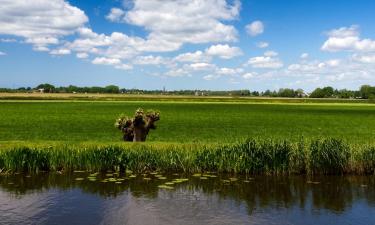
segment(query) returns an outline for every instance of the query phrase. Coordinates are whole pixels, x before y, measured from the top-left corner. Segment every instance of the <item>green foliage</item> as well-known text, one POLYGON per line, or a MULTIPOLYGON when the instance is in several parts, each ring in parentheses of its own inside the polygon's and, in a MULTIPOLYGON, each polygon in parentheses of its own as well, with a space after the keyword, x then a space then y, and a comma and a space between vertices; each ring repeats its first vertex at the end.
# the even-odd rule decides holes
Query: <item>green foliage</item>
POLYGON ((43 89, 45 93, 51 93, 55 92, 56 89, 55 86, 47 83, 43 84, 41 84, 36 87, 35 89, 43 89))
POLYGON ((349 160, 350 154, 349 146, 345 144, 342 140, 332 139, 327 139, 322 141, 320 140, 313 141, 310 146, 309 153, 309 170, 313 173, 336 174, 340 174, 344 173, 349 160))
POLYGON ((334 89, 331 87, 325 87, 323 88, 317 88, 311 93, 309 97, 312 98, 330 98, 335 96, 333 96, 334 92, 334 89))
POLYGON ((375 87, 368 85, 362 85, 360 89, 360 94, 363 99, 374 99, 375 97, 375 87))

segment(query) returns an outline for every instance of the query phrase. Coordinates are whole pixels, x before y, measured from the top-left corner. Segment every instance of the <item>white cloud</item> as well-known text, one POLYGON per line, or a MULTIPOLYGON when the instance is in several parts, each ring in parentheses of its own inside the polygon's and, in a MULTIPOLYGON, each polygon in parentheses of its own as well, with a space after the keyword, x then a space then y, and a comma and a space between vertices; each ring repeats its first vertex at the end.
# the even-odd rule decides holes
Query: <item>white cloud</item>
POLYGON ((237 32, 234 26, 224 24, 223 21, 230 21, 236 19, 239 14, 240 2, 235 0, 233 4, 229 4, 226 0, 197 0, 193 1, 187 0, 158 0, 154 1, 144 0, 134 0, 131 9, 127 11, 124 19, 127 23, 143 27, 150 32, 147 38, 148 43, 153 46, 163 46, 169 50, 177 50, 185 43, 193 43, 226 42, 237 40, 237 32))
POLYGON ((269 47, 269 43, 267 42, 259 42, 255 45, 259 48, 265 48, 269 47))
POLYGON ((213 64, 207 63, 192 63, 194 64, 190 64, 189 66, 192 70, 197 71, 206 71, 215 69, 217 67, 213 64))
POLYGON ((112 8, 110 12, 106 17, 107 20, 114 22, 120 22, 125 14, 125 11, 121 10, 123 9, 117 8, 112 8))
POLYGON ((297 77, 301 80, 307 83, 318 82, 320 86, 338 84, 337 82, 350 84, 354 83, 359 84, 367 83, 369 80, 373 79, 373 75, 375 72, 375 67, 373 63, 371 63, 371 57, 367 59, 364 57, 362 61, 361 55, 353 55, 352 58, 342 59, 331 59, 323 61, 317 60, 303 60, 299 63, 291 64, 285 72, 284 76, 297 77), (366 63, 367 60, 370 60, 370 63, 366 63))
POLYGON ((272 57, 278 56, 278 53, 274 51, 266 51, 264 54, 265 56, 272 57))
POLYGON ((220 76, 212 74, 208 74, 210 75, 206 75, 202 78, 205 80, 209 81, 214 80, 219 78, 220 76))
POLYGON ((309 55, 308 53, 305 53, 301 54, 300 58, 302 59, 306 59, 310 56, 309 55))
POLYGON ((143 65, 156 65, 167 64, 168 62, 168 60, 160 56, 157 56, 149 55, 147 56, 138 56, 133 62, 134 64, 143 65))
POLYGON ((352 57, 354 61, 356 61, 362 63, 375 64, 375 54, 354 54, 352 57))
POLYGON ((336 37, 343 38, 350 37, 359 36, 359 26, 355 25, 350 26, 352 27, 342 27, 338 29, 334 29, 326 33, 330 37, 336 37))
POLYGON ((5 52, 0 51, 0 56, 4 56, 7 55, 5 52))
POLYGON ((186 69, 182 68, 177 68, 175 69, 169 70, 169 71, 165 73, 165 75, 171 77, 175 77, 190 76, 189 70, 188 72, 186 69))
POLYGON ((257 57, 254 57, 249 59, 248 64, 252 66, 254 68, 273 69, 277 69, 283 67, 283 63, 278 59, 266 56, 261 56, 257 57))
POLYGON ((121 65, 116 65, 115 68, 117 69, 124 70, 128 71, 126 70, 132 70, 133 68, 133 66, 132 65, 124 64, 119 64, 121 65))
POLYGON ((341 60, 337 59, 331 59, 330 60, 322 61, 316 60, 310 61, 306 61, 304 59, 301 63, 297 63, 289 65, 287 69, 288 72, 290 72, 298 74, 321 74, 334 73, 334 70, 331 69, 339 69, 341 68, 337 68, 341 65, 341 60))
POLYGON ((10 43, 17 42, 17 40, 13 38, 2 38, 1 40, 0 38, 0 42, 6 43, 10 43))
POLYGON ((49 47, 39 45, 35 45, 34 47, 33 45, 33 50, 36 51, 43 52, 47 52, 51 50, 48 48, 49 47))
POLYGON ((279 54, 277 52, 271 51, 266 51, 263 56, 254 57, 250 58, 246 64, 247 65, 249 65, 254 68, 269 69, 277 69, 283 67, 283 62, 278 58, 275 57, 279 54))
POLYGON ((51 55, 66 55, 71 54, 71 50, 62 48, 58 49, 54 49, 51 51, 50 52, 51 55))
POLYGON ((350 27, 344 27, 327 32, 328 38, 325 42, 321 48, 324 51, 335 52, 342 51, 365 52, 370 52, 375 51, 375 40, 367 39, 361 39, 360 36, 359 27, 354 25, 350 27))
POLYGON ((98 58, 95 58, 92 62, 93 64, 102 65, 116 65, 121 64, 121 60, 114 58, 96 57, 98 58))
POLYGON ((264 31, 264 26, 262 22, 260 21, 255 21, 250 24, 249 24, 245 27, 248 34, 252 36, 256 36, 262 34, 264 31))
POLYGON ((181 54, 176 57, 175 58, 176 61, 181 62, 209 62, 211 59, 211 57, 207 56, 204 52, 200 51, 195 51, 197 52, 189 53, 191 52, 181 54))
POLYGON ((27 43, 33 44, 35 49, 46 51, 47 45, 59 43, 59 38, 74 33, 78 28, 83 26, 88 20, 88 19, 84 12, 76 7, 72 6, 67 2, 63 0, 50 0, 24 1, 5 0, 1 1, 0 14, 0 34, 19 36, 24 38, 27 43))
POLYGON ((242 68, 238 68, 232 69, 234 68, 230 68, 222 67, 224 68, 219 68, 216 70, 216 74, 221 75, 226 75, 233 76, 243 73, 243 69, 242 68))
POLYGON ((84 59, 88 58, 90 56, 88 54, 83 52, 84 53, 77 53, 76 56, 77 58, 84 59))
POLYGON ((226 45, 219 44, 218 45, 214 45, 210 47, 205 51, 207 55, 220 57, 221 58, 226 59, 230 59, 232 58, 243 54, 240 48, 236 47, 230 47, 229 45, 225 44, 226 45))
POLYGON ((342 60, 336 59, 330 59, 332 60, 328 60, 327 59, 326 64, 331 67, 336 67, 340 65, 341 61, 342 60))
POLYGON ((242 75, 243 78, 247 80, 250 79, 254 78, 256 74, 254 73, 246 73, 242 75))

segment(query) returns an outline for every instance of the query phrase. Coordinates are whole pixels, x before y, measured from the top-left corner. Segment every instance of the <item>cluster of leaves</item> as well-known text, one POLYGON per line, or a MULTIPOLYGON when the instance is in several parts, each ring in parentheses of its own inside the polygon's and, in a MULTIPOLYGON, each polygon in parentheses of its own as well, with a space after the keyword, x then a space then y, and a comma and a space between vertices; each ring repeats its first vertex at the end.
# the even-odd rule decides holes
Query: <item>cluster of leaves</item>
POLYGON ((120 130, 124 130, 125 128, 129 128, 132 124, 132 119, 127 116, 122 114, 116 121, 115 123, 115 127, 119 129, 120 130))
MULTIPOLYGON (((133 126, 137 126, 144 125, 149 122, 154 122, 160 120, 160 113, 159 111, 150 109, 145 112, 142 108, 138 108, 135 113, 134 118, 129 117, 126 115, 122 115, 117 119, 114 126, 120 130, 124 131, 128 128, 130 128, 133 126)), ((150 124, 150 129, 155 129, 155 125, 154 124, 150 124)))

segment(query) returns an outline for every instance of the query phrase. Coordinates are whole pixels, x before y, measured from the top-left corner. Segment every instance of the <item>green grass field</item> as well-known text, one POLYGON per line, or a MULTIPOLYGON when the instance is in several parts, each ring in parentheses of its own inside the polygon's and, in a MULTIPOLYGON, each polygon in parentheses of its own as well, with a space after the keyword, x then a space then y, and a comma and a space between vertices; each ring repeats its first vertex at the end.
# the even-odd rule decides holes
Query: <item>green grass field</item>
POLYGON ((302 137, 307 139, 333 137, 354 143, 372 143, 375 136, 375 105, 355 103, 310 104, 264 103, 234 103, 228 102, 220 103, 175 101, 155 101, 49 101, 0 101, 0 140, 3 144, 9 142, 43 142, 47 141, 60 142, 95 142, 108 143, 121 142, 121 132, 114 128, 114 120, 122 113, 132 115, 138 107, 158 109, 161 111, 161 120, 157 122, 158 128, 150 133, 147 141, 158 142, 188 143, 192 142, 215 143, 229 143, 246 138, 277 139, 296 141, 302 137))

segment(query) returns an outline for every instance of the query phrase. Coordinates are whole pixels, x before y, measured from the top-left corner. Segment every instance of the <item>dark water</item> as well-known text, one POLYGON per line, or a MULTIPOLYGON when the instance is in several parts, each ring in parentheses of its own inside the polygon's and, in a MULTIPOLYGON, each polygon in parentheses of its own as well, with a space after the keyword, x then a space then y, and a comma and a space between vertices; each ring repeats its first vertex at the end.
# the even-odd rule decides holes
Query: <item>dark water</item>
POLYGON ((191 176, 187 177, 178 174, 162 175, 142 175, 132 178, 128 175, 108 174, 93 174, 89 180, 88 173, 77 172, 69 174, 43 174, 27 176, 22 174, 5 176, 0 175, 0 224, 138 224, 285 224, 375 224, 375 177, 354 177, 350 176, 338 177, 273 177, 267 176, 245 177, 236 177, 213 175, 204 178, 191 176), (159 186, 172 181, 176 183, 165 186, 159 186), (176 180, 176 178, 185 178, 189 180, 176 180), (154 176, 166 176, 160 179, 154 176), (81 180, 76 178, 86 178, 81 180))

